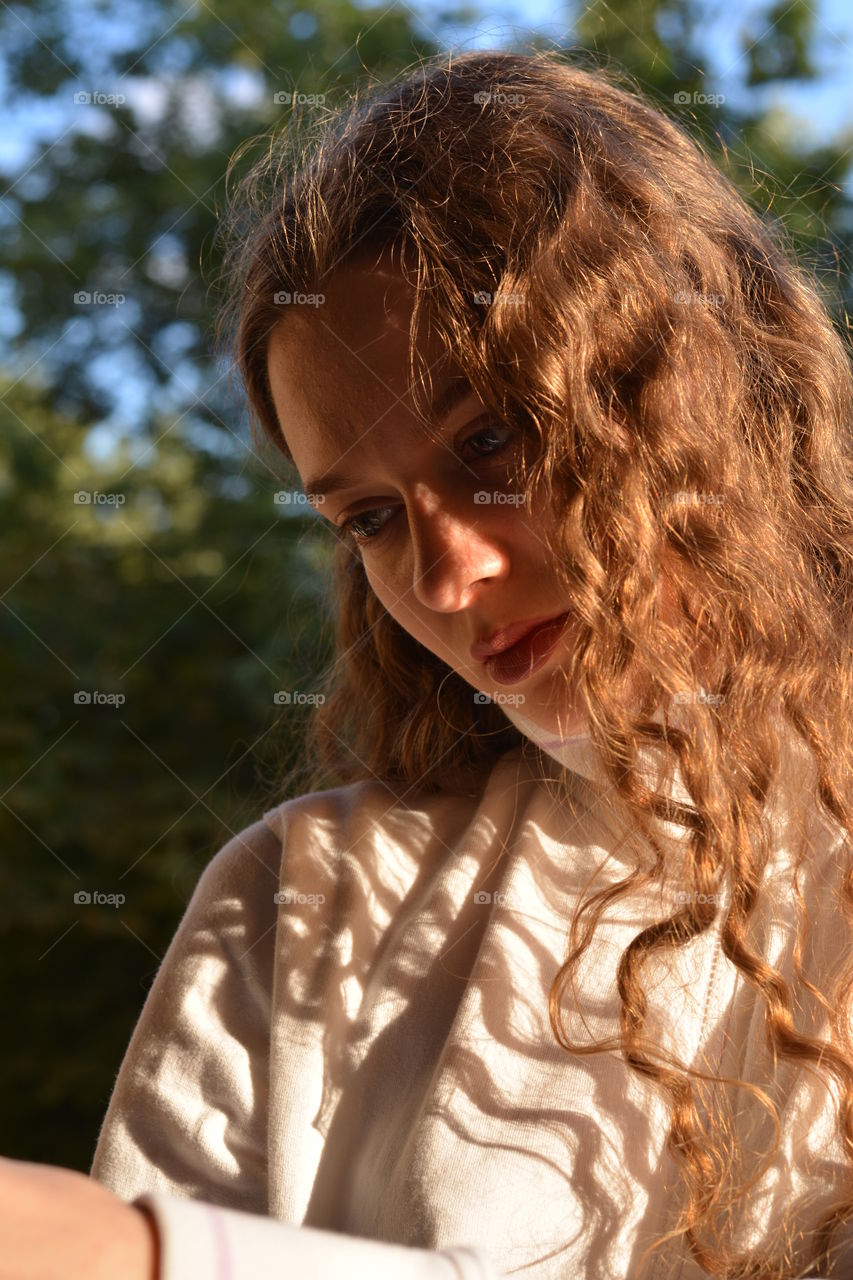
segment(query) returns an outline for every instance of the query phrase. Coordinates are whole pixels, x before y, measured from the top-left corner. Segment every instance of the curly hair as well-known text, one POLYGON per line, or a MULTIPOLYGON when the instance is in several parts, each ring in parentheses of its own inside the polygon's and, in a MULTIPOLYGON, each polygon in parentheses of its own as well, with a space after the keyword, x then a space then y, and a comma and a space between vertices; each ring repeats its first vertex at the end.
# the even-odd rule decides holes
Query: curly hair
MULTIPOLYGON (((549 994, 549 1017, 555 1037, 571 1054, 602 1051, 568 1040, 560 1002, 605 907, 626 893, 675 873, 692 891, 678 909, 639 933, 621 955, 615 977, 622 1003, 618 1044, 629 1068, 657 1082, 672 1106, 668 1143, 687 1192, 678 1226, 651 1246, 679 1236, 705 1273, 730 1280, 786 1280, 809 1265, 829 1266, 836 1229, 853 1217, 853 870, 850 865, 853 666, 853 470, 849 436, 853 391, 849 354, 816 276, 797 261, 780 226, 755 209, 678 122, 646 98, 624 72, 584 63, 578 54, 478 51, 424 60, 389 84, 360 86, 342 108, 312 122, 313 136, 286 128, 234 189, 226 225, 226 301, 220 322, 249 402, 252 428, 292 463, 272 401, 267 372, 268 337, 283 316, 276 291, 315 291, 339 265, 377 248, 396 250, 413 290, 409 375, 417 411, 428 414, 430 377, 415 348, 424 315, 483 401, 530 443, 516 477, 529 496, 541 485, 558 519, 550 549, 580 627, 564 680, 581 691, 594 747, 637 853, 634 874, 580 903, 571 922, 568 953, 549 994), (801 1229, 792 1203, 769 1244, 737 1249, 734 1225, 762 1165, 739 1181, 748 1156, 732 1144, 727 1086, 744 1084, 687 1067, 648 1041, 643 969, 716 925, 722 952, 756 993, 773 1062, 819 1073, 838 1093, 837 1130, 852 1175, 810 1236, 801 1229), (809 923, 799 890, 793 990, 761 951, 758 929, 771 855, 769 813, 788 740, 801 754, 795 771, 838 841, 839 968, 832 990, 800 964, 809 923), (638 763, 647 750, 683 777, 690 805, 647 785, 638 763), (807 991, 827 1015, 826 1033, 794 1023, 807 991), (661 610, 662 583, 676 607, 672 618, 661 610)), ((340 537, 334 547, 335 655, 307 730, 312 783, 370 778, 456 791, 512 747, 532 748, 496 705, 472 702, 470 684, 404 632, 371 592, 358 549, 340 537)), ((553 762, 535 752, 545 778, 554 779, 553 762)), ((802 848, 796 874, 816 860, 802 848)))

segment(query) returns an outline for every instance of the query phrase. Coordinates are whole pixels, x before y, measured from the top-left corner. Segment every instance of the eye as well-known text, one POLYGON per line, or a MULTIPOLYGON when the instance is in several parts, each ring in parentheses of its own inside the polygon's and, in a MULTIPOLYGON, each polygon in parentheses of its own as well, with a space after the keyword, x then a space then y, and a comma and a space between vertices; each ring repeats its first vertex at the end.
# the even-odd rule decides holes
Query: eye
POLYGON ((512 433, 511 429, 502 424, 490 424, 468 437, 464 444, 469 445, 474 441, 491 438, 493 442, 492 447, 487 449, 485 454, 479 452, 478 456, 491 456, 501 452, 508 443, 512 433), (507 433, 507 439, 503 440, 499 438, 502 431, 507 433))
POLYGON ((382 507, 362 512, 344 521, 338 527, 341 533, 348 534, 358 543, 364 543, 377 540, 385 528, 384 524, 372 532, 364 532, 365 525, 369 528, 374 523, 377 516, 386 511, 393 511, 392 507, 382 507))
MULTIPOLYGON (((391 517, 377 525, 377 518, 387 511, 393 513, 398 509, 390 505, 363 511, 345 520, 337 527, 339 532, 350 538, 358 545, 378 542, 387 528, 391 517)), ((485 451, 475 450, 474 459, 484 459, 503 454, 514 434, 512 429, 500 423, 490 423, 468 436, 463 443, 463 447, 467 447, 476 441, 486 441, 485 451), (500 440, 501 432, 507 433, 507 439, 500 440)))

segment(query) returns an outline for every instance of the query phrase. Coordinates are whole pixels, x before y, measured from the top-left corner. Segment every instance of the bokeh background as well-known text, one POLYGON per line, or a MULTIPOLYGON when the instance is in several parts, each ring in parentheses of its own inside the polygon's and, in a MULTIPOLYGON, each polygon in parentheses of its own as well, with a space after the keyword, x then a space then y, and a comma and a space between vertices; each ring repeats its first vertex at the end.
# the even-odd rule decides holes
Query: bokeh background
POLYGON ((295 486, 282 463, 253 447, 243 406, 211 341, 220 248, 216 233, 229 157, 248 138, 247 163, 273 127, 293 127, 301 95, 317 95, 320 115, 345 100, 352 88, 447 48, 577 49, 626 69, 657 102, 705 141, 720 165, 766 218, 783 224, 796 250, 815 273, 840 329, 848 334, 853 246, 853 13, 844 1, 606 0, 563 6, 536 0, 517 9, 318 1, 309 11, 296 0, 42 1, 0 4, 0 480, 2 539, 0 570, 0 818, 2 939, 0 1153, 87 1171, 116 1072, 153 977, 204 866, 227 839, 297 788, 282 789, 282 761, 298 753, 305 700, 330 652, 326 606, 329 542, 310 508, 274 499, 295 486))

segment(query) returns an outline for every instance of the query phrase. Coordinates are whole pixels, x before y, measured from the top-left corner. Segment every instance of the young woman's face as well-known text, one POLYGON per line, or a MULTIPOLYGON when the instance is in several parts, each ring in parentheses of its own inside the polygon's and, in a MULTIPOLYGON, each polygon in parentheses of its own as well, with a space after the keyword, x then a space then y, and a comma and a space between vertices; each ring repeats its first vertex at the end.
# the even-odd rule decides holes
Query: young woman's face
POLYGON ((322 304, 290 303, 270 339, 267 366, 276 412, 306 494, 321 515, 342 530, 346 524, 374 594, 400 626, 471 684, 497 702, 507 701, 550 730, 569 734, 586 724, 568 700, 558 669, 573 635, 572 614, 489 667, 472 646, 513 625, 510 642, 532 623, 565 615, 571 606, 558 586, 544 537, 549 511, 524 505, 522 492, 511 485, 508 468, 519 447, 518 434, 493 417, 471 389, 459 385, 460 369, 442 357, 441 348, 428 337, 420 346, 429 363, 433 395, 432 439, 417 415, 408 388, 408 345, 413 293, 386 254, 339 268, 325 287, 322 304), (322 481, 333 472, 342 482, 322 481))

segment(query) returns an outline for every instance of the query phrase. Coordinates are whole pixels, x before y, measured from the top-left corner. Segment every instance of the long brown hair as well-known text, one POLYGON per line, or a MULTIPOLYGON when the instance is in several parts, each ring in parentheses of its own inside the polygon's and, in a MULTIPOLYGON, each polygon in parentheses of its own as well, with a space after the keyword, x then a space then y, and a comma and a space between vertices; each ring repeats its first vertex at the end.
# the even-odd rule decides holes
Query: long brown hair
MULTIPOLYGON (((432 58, 388 84, 361 87, 341 109, 311 123, 312 137, 288 128, 236 188, 228 217, 227 295, 222 331, 233 343, 255 426, 291 462, 271 398, 266 365, 268 335, 284 314, 275 293, 317 291, 339 264, 376 247, 397 249, 414 291, 410 372, 415 404, 427 415, 431 380, 414 347, 423 314, 485 403, 531 442, 517 480, 529 495, 544 490, 560 520, 552 550, 580 625, 565 684, 580 689, 615 807, 638 837, 637 869, 621 891, 662 878, 675 855, 665 851, 666 824, 677 821, 689 836, 679 873, 693 890, 686 905, 638 934, 619 960, 620 1048, 630 1068, 657 1081, 673 1105, 669 1147, 684 1179, 686 1206, 676 1230, 706 1273, 732 1280, 787 1280, 799 1266, 828 1264, 834 1228, 853 1216, 853 1179, 842 1189, 812 1239, 799 1238, 794 1204, 769 1245, 737 1253, 730 1228, 747 1192, 737 1182, 726 1105, 700 1092, 706 1079, 645 1043, 644 966, 710 929, 721 910, 713 891, 728 886, 721 949, 762 1002, 773 1058, 820 1073, 839 1089, 839 1137, 853 1172, 853 1045, 851 1041, 853 882, 847 838, 853 831, 850 727, 853 722, 853 459, 849 442, 853 389, 849 356, 816 277, 795 259, 781 229, 756 212, 675 119, 645 99, 625 74, 565 54, 486 51, 432 58), (799 965, 807 919, 798 910, 795 988, 763 957, 754 932, 770 850, 766 817, 787 736, 809 762, 811 799, 838 833, 844 857, 837 897, 840 967, 831 991, 814 986, 799 965), (692 804, 680 805, 646 784, 638 767, 639 751, 652 750, 684 779, 692 804), (806 986, 828 1015, 828 1037, 796 1029, 792 1014, 806 986), (660 612, 663 581, 676 606, 674 623, 660 612), (621 697, 627 679, 638 697, 621 697)), ((473 701, 471 685, 402 630, 372 594, 357 549, 340 539, 333 550, 336 651, 306 738, 311 783, 376 777, 432 789, 453 788, 523 740, 495 705, 473 701)), ((559 1002, 613 889, 588 898, 572 919, 569 953, 549 992, 554 1037, 571 1053, 559 1002)))

